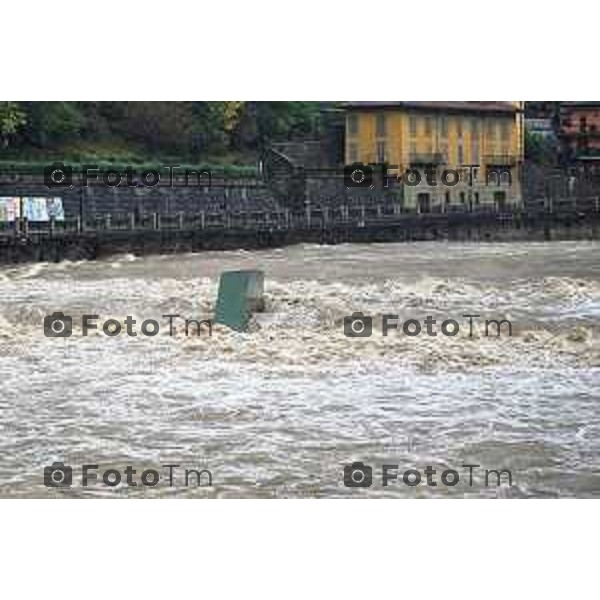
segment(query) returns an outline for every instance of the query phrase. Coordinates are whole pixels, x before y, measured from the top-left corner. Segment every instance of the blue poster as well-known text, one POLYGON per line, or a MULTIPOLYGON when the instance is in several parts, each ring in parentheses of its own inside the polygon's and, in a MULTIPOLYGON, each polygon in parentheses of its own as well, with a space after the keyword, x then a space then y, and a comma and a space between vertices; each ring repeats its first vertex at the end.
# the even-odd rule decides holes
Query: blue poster
POLYGON ((62 204, 62 200, 59 196, 54 198, 47 198, 47 212, 50 219, 54 218, 57 221, 64 221, 64 209, 62 204))
POLYGON ((23 199, 23 215, 29 222, 47 222, 49 219, 47 207, 47 199, 42 197, 27 197, 23 199))

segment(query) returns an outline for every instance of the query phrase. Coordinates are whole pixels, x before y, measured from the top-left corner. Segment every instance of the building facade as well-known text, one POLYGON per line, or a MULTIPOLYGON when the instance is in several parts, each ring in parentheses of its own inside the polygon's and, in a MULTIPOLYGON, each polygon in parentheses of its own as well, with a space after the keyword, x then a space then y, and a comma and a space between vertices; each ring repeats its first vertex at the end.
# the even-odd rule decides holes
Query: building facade
POLYGON ((571 165, 578 165, 589 164, 595 166, 600 166, 600 101, 581 102, 561 102, 559 112, 559 134, 565 163, 571 165))
POLYGON ((388 173, 401 177, 408 172, 410 184, 401 185, 402 201, 405 207, 425 212, 450 210, 457 206, 463 208, 516 206, 521 204, 521 173, 524 149, 523 102, 348 102, 343 104, 346 115, 345 144, 345 161, 347 165, 357 163, 387 165, 388 173), (418 178, 414 171, 420 172, 420 184, 413 185, 418 178))

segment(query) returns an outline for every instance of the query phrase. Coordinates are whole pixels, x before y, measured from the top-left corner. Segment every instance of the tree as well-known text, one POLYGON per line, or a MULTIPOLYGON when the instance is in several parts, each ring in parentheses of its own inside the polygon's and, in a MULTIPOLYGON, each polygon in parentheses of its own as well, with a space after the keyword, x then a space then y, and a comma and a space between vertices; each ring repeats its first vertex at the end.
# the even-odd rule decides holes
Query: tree
POLYGON ((236 132, 235 143, 241 147, 256 149, 260 149, 275 141, 283 141, 304 137, 317 132, 320 114, 320 105, 316 102, 245 102, 236 132))
POLYGON ((234 107, 229 107, 227 102, 193 102, 193 124, 192 149, 200 154, 213 153, 219 153, 228 148, 231 128, 235 126, 236 118, 236 111, 234 107))
POLYGON ((315 102, 245 102, 241 101, 141 102, 6 102, 0 103, 0 144, 6 147, 10 144, 28 150, 104 153, 114 151, 115 155, 126 154, 154 157, 164 156, 200 160, 209 159, 233 149, 248 154, 260 151, 274 142, 300 139, 315 135, 320 121, 320 104, 315 102))
POLYGON ((525 131, 525 158, 535 164, 543 166, 555 166, 558 159, 558 147, 556 142, 553 138, 545 137, 538 132, 525 131))
MULTIPOLYGON (((192 102, 126 102, 123 110, 122 121, 117 124, 125 138, 138 142, 154 153, 164 151, 184 154, 190 151, 193 126, 192 102)), ((111 127, 115 126, 114 122, 111 127)))
POLYGON ((217 104, 222 104, 223 120, 223 128, 227 134, 231 135, 237 126, 241 117, 245 102, 241 101, 225 101, 217 104))
POLYGON ((25 113, 16 102, 4 101, 0 103, 0 136, 3 148, 7 149, 11 137, 15 135, 23 125, 25 125, 27 121, 25 113))
POLYGON ((82 110, 77 102, 53 102, 29 102, 25 104, 29 117, 27 127, 24 133, 25 140, 31 145, 46 149, 57 148, 62 144, 79 138, 84 127, 85 121, 82 110))

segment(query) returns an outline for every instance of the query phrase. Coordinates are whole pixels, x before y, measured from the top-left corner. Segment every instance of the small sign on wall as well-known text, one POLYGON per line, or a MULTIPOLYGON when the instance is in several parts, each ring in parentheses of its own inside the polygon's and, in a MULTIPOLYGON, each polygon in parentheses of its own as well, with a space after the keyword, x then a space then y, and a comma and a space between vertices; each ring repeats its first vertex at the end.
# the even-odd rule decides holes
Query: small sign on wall
POLYGON ((64 221, 64 209, 61 197, 54 197, 50 198, 42 197, 0 197, 0 222, 13 222, 21 217, 26 218, 32 222, 47 222, 53 218, 57 221, 64 221))

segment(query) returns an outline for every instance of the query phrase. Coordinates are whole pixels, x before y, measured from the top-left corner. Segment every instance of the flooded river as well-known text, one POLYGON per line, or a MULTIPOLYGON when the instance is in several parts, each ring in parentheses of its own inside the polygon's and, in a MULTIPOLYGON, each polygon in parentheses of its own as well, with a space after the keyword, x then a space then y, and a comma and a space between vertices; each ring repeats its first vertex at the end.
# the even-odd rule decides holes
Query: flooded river
POLYGON ((0 271, 0 497, 196 497, 200 498, 279 497, 600 497, 600 244, 580 243, 457 244, 435 243, 319 246, 307 245, 281 249, 147 257, 120 256, 107 261, 25 265, 0 271), (178 327, 171 336, 163 314, 178 314, 188 319, 213 316, 220 271, 258 267, 265 272, 266 311, 255 318, 246 334, 215 325, 211 335, 188 336, 178 327), (81 336, 82 314, 96 314, 100 325, 109 318, 142 320, 155 319, 162 324, 157 336, 107 336, 100 329, 81 336), (71 337, 45 337, 43 317, 59 311, 73 319, 71 337), (345 487, 344 467, 357 461, 372 467, 371 487, 345 487), (44 485, 44 468, 58 461, 72 467, 72 487, 44 485), (346 337, 343 320, 357 311, 372 319, 371 337, 346 337), (405 320, 435 318, 439 335, 407 335, 401 328, 405 320), (510 321, 513 334, 486 335, 484 319, 510 321), (186 486, 183 469, 211 472, 213 484, 197 486, 193 475, 186 486), (399 329, 382 336, 382 321, 385 314, 398 315, 399 329), (113 487, 102 484, 103 473, 111 468, 123 474, 121 483, 113 487), (458 335, 442 335, 438 326, 448 318, 461 323, 458 335), (157 486, 141 485, 140 476, 145 469, 161 472, 157 486), (96 479, 82 487, 83 464, 97 464, 96 479), (401 474, 412 469, 424 474, 420 485, 406 485, 401 474), (442 485, 440 474, 449 469, 460 474, 457 485, 442 485), (511 486, 506 475, 486 481, 485 470, 510 470, 511 486), (395 477, 383 485, 383 465, 394 465, 395 477), (137 486, 126 485, 126 466, 135 468, 137 486), (427 484, 424 473, 428 466, 436 471, 437 486, 427 484), (169 486, 164 465, 180 464, 169 486), (479 314, 471 330, 463 314, 479 314), (465 464, 479 464, 470 482, 465 464))

